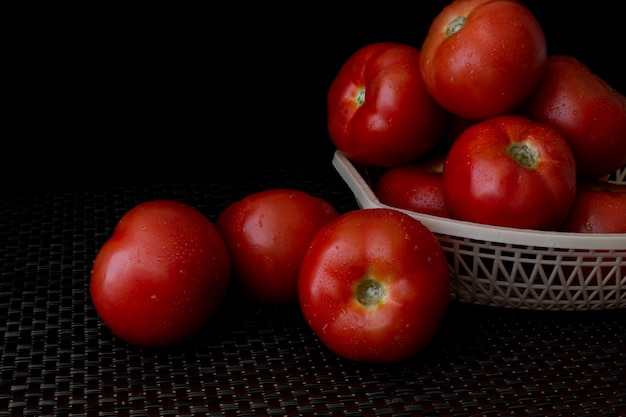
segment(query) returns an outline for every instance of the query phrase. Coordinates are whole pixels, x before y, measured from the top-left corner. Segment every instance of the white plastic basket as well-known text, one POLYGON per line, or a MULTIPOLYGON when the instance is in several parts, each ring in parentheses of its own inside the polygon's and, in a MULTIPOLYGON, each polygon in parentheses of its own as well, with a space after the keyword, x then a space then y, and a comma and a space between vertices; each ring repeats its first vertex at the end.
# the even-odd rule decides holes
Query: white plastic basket
MULTIPOLYGON (((476 304, 523 309, 546 310, 596 310, 622 308, 626 307, 626 234, 590 234, 553 232, 492 226, 444 218, 391 207, 380 202, 362 173, 341 151, 336 150, 333 159, 333 165, 352 191, 360 208, 388 207, 405 212, 422 222, 437 236, 447 256, 451 270, 451 300, 476 304)), ((626 166, 611 176, 611 182, 626 183, 626 166)))

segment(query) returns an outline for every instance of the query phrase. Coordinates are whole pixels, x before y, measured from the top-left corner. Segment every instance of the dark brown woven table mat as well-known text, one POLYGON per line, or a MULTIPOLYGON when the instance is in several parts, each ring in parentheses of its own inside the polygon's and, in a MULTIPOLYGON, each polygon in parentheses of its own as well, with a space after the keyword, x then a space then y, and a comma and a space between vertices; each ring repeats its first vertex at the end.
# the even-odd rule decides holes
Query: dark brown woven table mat
POLYGON ((227 204, 252 192, 271 187, 293 187, 324 197, 342 212, 357 208, 352 193, 330 165, 314 169, 262 170, 249 179, 172 183, 84 191, 11 194, 0 200, 0 417, 21 415, 156 416, 260 415, 335 416, 467 416, 472 415, 513 416, 626 416, 626 311, 538 312, 452 304, 439 333, 428 348, 406 362, 386 365, 355 363, 338 358, 321 345, 302 318, 298 307, 263 307, 244 302, 233 288, 207 328, 193 340, 171 349, 154 350, 133 347, 112 336, 99 320, 88 294, 90 265, 121 215, 137 203, 154 198, 173 198, 193 204, 213 220, 227 204))

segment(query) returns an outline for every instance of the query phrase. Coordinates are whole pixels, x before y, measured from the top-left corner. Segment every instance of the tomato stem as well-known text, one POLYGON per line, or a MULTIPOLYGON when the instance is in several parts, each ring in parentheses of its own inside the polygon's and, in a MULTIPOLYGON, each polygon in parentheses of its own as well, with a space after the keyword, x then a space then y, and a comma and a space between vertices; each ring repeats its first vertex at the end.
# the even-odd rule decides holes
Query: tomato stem
POLYGON ((381 301, 385 294, 384 287, 381 283, 373 279, 367 278, 358 283, 356 290, 356 298, 359 303, 365 306, 373 306, 377 304, 381 301))
POLYGON ((531 147, 524 143, 515 143, 509 147, 508 151, 509 155, 515 159, 521 166, 528 168, 534 168, 537 166, 539 159, 538 155, 535 149, 531 147))
POLYGON ((365 93, 366 89, 364 87, 360 87, 357 91, 354 99, 355 103, 356 106, 359 107, 363 105, 365 101, 365 93))
POLYGON ((450 20, 446 27, 445 32, 446 36, 450 36, 462 29, 464 25, 466 20, 466 16, 458 16, 451 20, 450 20))

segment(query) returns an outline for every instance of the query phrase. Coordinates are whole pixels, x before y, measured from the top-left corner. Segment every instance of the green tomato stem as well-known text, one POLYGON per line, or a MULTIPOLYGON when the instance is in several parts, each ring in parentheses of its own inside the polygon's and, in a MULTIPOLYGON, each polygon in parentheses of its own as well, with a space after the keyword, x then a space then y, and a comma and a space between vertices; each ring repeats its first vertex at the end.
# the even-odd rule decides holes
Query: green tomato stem
POLYGON ((538 165, 539 159, 538 155, 535 149, 531 147, 524 143, 515 143, 509 147, 508 151, 509 155, 515 159, 521 166, 532 169, 538 165))
POLYGON ((367 278, 358 283, 356 290, 356 298, 359 303, 367 307, 373 306, 379 303, 383 298, 385 294, 384 286, 379 282, 370 278, 367 278))
POLYGON ((363 87, 362 87, 357 90, 354 100, 356 106, 359 107, 363 105, 365 101, 365 93, 366 89, 363 87))
POLYGON ((457 16, 449 22, 446 28, 445 32, 446 36, 450 36, 463 28, 466 20, 466 16, 457 16))

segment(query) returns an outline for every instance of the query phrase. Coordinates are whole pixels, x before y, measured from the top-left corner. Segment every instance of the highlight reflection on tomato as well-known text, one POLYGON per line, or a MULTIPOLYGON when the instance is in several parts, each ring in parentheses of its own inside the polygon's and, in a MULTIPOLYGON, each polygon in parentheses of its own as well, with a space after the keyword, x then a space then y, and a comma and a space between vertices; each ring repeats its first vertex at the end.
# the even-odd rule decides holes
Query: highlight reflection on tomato
POLYGON ((450 289, 449 267, 440 243, 429 229, 411 216, 398 210, 385 208, 374 208, 345 213, 325 226, 315 235, 302 263, 298 285, 301 309, 308 324, 326 346, 338 355, 351 360, 373 362, 396 362, 412 356, 431 342, 447 309, 450 289))
POLYGON ((431 96, 425 89, 419 70, 419 50, 409 45, 387 42, 368 44, 358 50, 344 63, 329 89, 327 97, 328 129, 331 140, 351 161, 371 166, 387 167, 409 162, 423 155, 435 146, 445 131, 449 115, 431 96))
POLYGON ((161 347, 181 343, 195 334, 207 323, 223 299, 230 280, 230 260, 225 244, 214 225, 197 209, 181 202, 170 200, 155 200, 138 204, 123 215, 112 234, 96 255, 91 273, 90 290, 92 300, 102 320, 115 335, 132 344, 148 347, 161 347))
POLYGON ((467 128, 454 143, 447 155, 443 171, 445 204, 450 214, 457 219, 492 225, 545 230, 556 230, 564 220, 574 200, 577 181, 575 160, 572 152, 562 135, 549 126, 518 115, 505 115, 486 119, 467 128))
POLYGON ((615 90, 575 57, 566 55, 549 56, 545 73, 540 84, 521 108, 521 113, 532 119, 549 125, 561 133, 568 142, 576 159, 579 180, 595 180, 611 174, 626 164, 626 96, 615 90))
POLYGON ((445 200, 443 190, 443 168, 445 160, 445 153, 433 157, 422 159, 413 163, 393 167, 383 172, 375 185, 375 193, 380 202, 386 205, 441 217, 451 217, 445 205, 445 200))
POLYGON ((233 278, 244 294, 254 301, 267 304, 286 304, 298 302, 297 286, 298 273, 302 259, 312 237, 323 225, 338 216, 336 209, 325 200, 302 191, 293 189, 274 188, 253 193, 229 205, 217 218, 216 225, 223 237, 231 255, 233 278))
POLYGON ((513 111, 530 95, 541 79, 547 62, 547 44, 543 30, 536 18, 521 2, 514 0, 456 0, 447 5, 432 22, 428 32, 421 46, 420 69, 426 88, 439 104, 455 115, 472 120, 479 120, 513 111))

